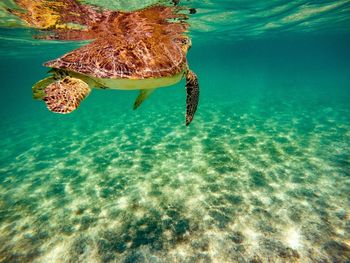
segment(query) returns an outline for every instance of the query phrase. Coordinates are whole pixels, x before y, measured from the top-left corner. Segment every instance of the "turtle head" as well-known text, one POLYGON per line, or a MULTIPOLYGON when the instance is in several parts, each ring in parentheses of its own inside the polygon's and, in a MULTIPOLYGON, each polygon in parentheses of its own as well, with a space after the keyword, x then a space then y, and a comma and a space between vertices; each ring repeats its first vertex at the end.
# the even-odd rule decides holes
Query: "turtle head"
POLYGON ((185 36, 184 37, 180 39, 181 43, 182 50, 186 53, 187 53, 189 49, 190 49, 192 45, 192 42, 190 38, 191 37, 185 36))
POLYGON ((188 51, 192 46, 192 42, 190 38, 191 37, 188 37, 186 36, 183 41, 183 50, 184 48, 185 52, 189 52, 188 51))

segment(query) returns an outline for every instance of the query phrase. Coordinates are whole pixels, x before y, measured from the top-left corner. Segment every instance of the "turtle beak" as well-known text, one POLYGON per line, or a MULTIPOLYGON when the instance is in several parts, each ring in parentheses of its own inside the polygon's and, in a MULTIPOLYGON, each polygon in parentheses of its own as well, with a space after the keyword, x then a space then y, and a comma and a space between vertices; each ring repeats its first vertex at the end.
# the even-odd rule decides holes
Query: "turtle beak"
POLYGON ((188 46, 187 50, 189 50, 192 46, 192 42, 190 38, 188 38, 188 44, 187 44, 188 46))

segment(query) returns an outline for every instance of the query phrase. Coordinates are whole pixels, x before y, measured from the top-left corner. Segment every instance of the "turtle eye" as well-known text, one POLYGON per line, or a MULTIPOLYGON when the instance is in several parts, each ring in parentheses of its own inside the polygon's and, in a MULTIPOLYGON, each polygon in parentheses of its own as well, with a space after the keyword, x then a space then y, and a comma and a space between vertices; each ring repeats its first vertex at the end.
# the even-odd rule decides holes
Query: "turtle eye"
POLYGON ((186 38, 188 37, 182 39, 182 43, 185 47, 186 45, 188 49, 190 49, 192 45, 192 43, 190 39, 191 38, 186 38))
POLYGON ((191 43, 190 42, 188 38, 182 38, 182 40, 181 40, 183 45, 187 45, 191 43))

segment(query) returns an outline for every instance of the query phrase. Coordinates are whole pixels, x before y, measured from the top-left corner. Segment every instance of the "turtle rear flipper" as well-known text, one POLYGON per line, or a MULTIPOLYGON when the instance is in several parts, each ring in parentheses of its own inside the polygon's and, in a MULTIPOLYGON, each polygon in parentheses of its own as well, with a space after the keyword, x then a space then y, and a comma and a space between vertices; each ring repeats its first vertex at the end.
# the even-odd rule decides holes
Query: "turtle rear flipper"
POLYGON ((155 90, 153 89, 147 89, 143 90, 140 90, 140 92, 134 103, 133 108, 135 110, 140 106, 142 102, 148 98, 150 94, 155 90))
POLYGON ((198 79, 196 75, 193 71, 189 70, 188 70, 186 78, 186 90, 187 94, 186 101, 186 127, 190 124, 193 119, 195 112, 196 112, 199 99, 199 86, 198 79))
POLYGON ((44 91, 46 87, 55 81, 54 77, 52 76, 50 76, 37 82, 32 88, 33 97, 34 99, 43 100, 41 99, 45 96, 45 92, 44 91))
POLYGON ((90 94, 90 89, 87 83, 80 79, 67 76, 57 81, 48 78, 38 82, 33 88, 33 93, 35 98, 43 100, 46 104, 48 109, 53 112, 64 114, 69 113, 75 110, 79 105, 82 100, 90 94), (44 84, 48 84, 46 88, 44 84))

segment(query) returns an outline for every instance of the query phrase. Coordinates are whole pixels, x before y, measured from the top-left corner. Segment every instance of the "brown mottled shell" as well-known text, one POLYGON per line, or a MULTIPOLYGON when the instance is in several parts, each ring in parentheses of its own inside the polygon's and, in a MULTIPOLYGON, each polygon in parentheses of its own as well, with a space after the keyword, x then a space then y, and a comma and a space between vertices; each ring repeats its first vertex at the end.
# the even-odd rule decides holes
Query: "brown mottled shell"
POLYGON ((99 78, 124 78, 133 79, 154 78, 171 76, 181 72, 187 64, 185 49, 183 47, 186 38, 185 34, 188 24, 183 21, 184 15, 178 14, 175 7, 154 6, 146 9, 133 12, 104 11, 103 17, 87 30, 83 31, 78 35, 76 30, 71 32, 63 31, 57 31, 56 39, 67 39, 71 36, 76 40, 80 35, 80 39, 96 39, 89 44, 66 54, 60 58, 47 62, 45 66, 56 68, 64 69, 99 78))
POLYGON ((96 21, 101 15, 98 8, 94 6, 82 4, 74 0, 54 0, 56 1, 48 0, 13 0, 20 9, 8 9, 9 12, 17 16, 28 24, 28 25, 38 29, 47 29, 69 28, 71 23, 82 26, 89 26, 91 22, 96 21))

